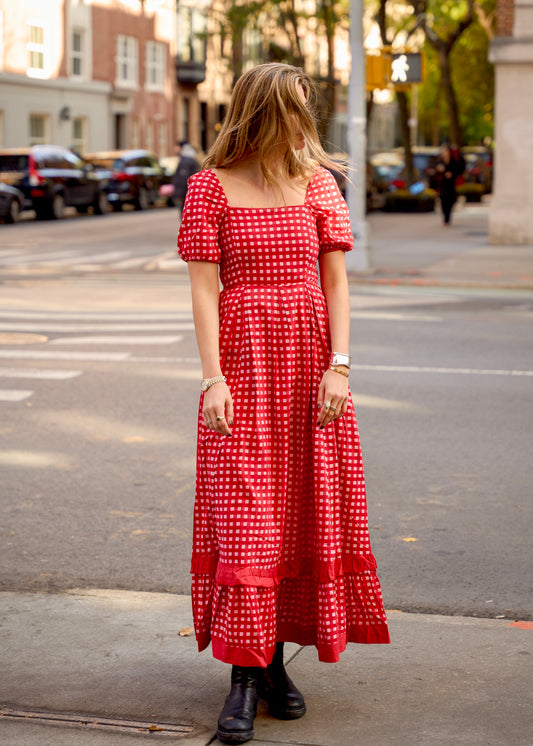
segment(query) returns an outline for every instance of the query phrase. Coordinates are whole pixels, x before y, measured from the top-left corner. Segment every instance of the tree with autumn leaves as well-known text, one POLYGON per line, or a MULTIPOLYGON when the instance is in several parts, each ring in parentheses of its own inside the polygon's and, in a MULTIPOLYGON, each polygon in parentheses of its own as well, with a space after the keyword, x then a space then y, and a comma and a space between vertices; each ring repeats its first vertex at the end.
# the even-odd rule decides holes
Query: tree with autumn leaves
MULTIPOLYGON (((399 41, 415 50, 424 51, 426 60, 426 77, 419 89, 419 130, 425 142, 436 143, 445 138, 460 144, 478 142, 492 134, 493 110, 493 70, 487 59, 488 44, 493 31, 496 0, 365 0, 365 10, 378 24, 384 45, 394 45, 399 41)), ((223 0, 212 5, 221 9, 218 22, 223 35, 231 41, 230 63, 235 79, 241 74, 245 61, 245 34, 251 30, 260 38, 260 53, 258 61, 282 61, 301 66, 312 74, 317 74, 301 41, 310 33, 315 33, 327 51, 327 69, 317 77, 322 94, 321 131, 325 137, 329 118, 336 109, 338 86, 335 76, 335 36, 339 28, 346 29, 349 22, 349 0, 317 0, 313 3, 287 0, 223 0)), ((407 91, 398 91, 397 96, 406 140, 409 104, 407 91)))

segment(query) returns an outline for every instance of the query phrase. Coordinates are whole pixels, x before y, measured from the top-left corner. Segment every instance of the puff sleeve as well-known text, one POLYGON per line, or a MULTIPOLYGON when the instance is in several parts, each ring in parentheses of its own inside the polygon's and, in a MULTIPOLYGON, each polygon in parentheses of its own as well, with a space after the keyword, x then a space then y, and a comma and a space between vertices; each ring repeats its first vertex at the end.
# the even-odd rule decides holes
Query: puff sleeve
POLYGON ((211 171, 205 170, 191 176, 188 182, 188 189, 179 230, 177 243, 179 256, 185 261, 204 261, 220 263, 221 259, 221 252, 219 242, 219 229, 226 210, 227 202, 222 188, 215 174, 211 171))
POLYGON ((321 253, 341 250, 346 252, 352 250, 354 241, 351 229, 348 208, 333 175, 323 167, 319 167, 315 173, 309 187, 308 198, 308 203, 317 220, 317 229, 321 253))

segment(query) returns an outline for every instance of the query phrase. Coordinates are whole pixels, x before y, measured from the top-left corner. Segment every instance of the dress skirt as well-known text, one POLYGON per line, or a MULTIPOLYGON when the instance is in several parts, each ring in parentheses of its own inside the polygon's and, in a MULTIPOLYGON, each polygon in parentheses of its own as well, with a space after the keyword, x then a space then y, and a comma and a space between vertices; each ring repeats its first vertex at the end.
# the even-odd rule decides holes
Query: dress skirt
POLYGON ((214 261, 220 265, 220 344, 221 366, 234 401, 232 437, 224 437, 204 426, 201 399, 198 420, 197 471, 192 564, 192 595, 195 630, 200 651, 211 643, 214 657, 239 666, 267 666, 278 640, 316 646, 320 661, 336 662, 348 642, 388 643, 389 637, 376 566, 369 539, 363 466, 357 423, 351 398, 345 415, 321 429, 317 425, 317 396, 321 378, 329 363, 330 347, 327 308, 318 279, 317 262, 320 252, 351 249, 352 239, 345 204, 330 173, 319 167, 312 179, 303 205, 274 208, 231 208, 214 171, 203 171, 191 178, 178 240, 180 255, 187 261, 214 261))

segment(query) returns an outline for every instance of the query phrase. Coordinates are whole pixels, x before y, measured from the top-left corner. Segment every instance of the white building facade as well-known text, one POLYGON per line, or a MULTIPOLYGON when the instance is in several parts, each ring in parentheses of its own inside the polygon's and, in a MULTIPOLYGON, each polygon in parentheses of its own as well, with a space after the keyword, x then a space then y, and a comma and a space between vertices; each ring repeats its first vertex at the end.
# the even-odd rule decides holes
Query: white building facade
POLYGON ((491 59, 495 65, 496 84, 495 119, 495 140, 496 144, 494 194, 489 213, 490 243, 502 245, 533 245, 533 2, 529 0, 500 0, 501 10, 510 12, 503 20, 510 22, 502 29, 506 35, 496 37, 491 45, 491 59))
POLYGON ((132 147, 146 147, 161 156, 171 153, 174 134, 174 120, 176 12, 174 0, 77 0, 0 0, 0 147, 18 147, 41 143, 50 143, 74 148, 80 152, 132 147))

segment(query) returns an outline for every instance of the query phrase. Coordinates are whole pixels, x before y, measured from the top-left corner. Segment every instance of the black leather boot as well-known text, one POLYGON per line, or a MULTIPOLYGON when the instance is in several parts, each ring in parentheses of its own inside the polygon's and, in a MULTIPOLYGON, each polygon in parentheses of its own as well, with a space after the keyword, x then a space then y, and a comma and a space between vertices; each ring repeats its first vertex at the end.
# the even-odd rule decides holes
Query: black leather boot
POLYGON ((296 687, 287 674, 283 662, 283 643, 277 643, 276 650, 272 661, 266 669, 261 683, 260 694, 268 703, 270 713, 273 717, 284 720, 300 718, 306 713, 306 707, 303 695, 296 687))
POLYGON ((231 690, 226 700, 218 720, 217 738, 224 744, 240 744, 249 741, 255 735, 253 726, 257 709, 259 680, 262 674, 262 669, 253 667, 243 667, 233 666, 231 676, 231 690))

